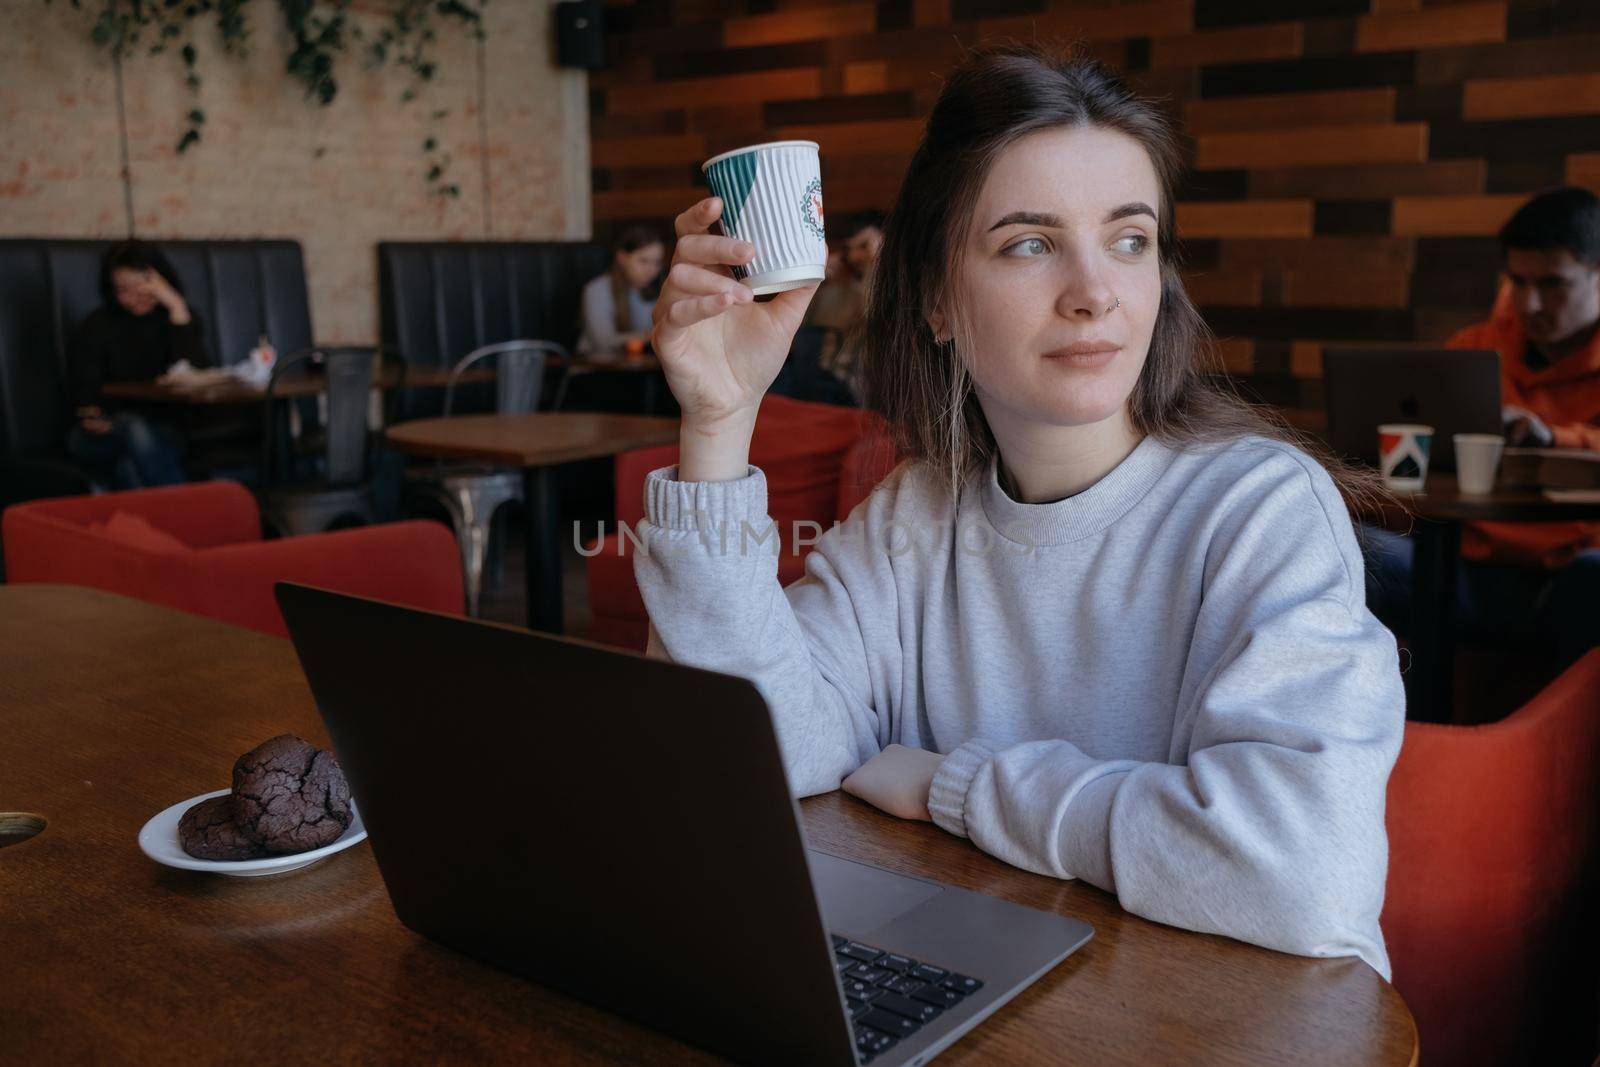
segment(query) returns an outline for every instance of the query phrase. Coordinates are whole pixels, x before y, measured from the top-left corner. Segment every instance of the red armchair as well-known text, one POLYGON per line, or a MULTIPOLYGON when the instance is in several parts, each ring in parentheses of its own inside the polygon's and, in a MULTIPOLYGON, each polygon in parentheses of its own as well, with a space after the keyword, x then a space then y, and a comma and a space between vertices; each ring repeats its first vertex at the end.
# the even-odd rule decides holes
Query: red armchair
MULTIPOLYGON (((845 516, 892 464, 892 450, 875 428, 873 417, 858 409, 811 403, 769 394, 763 402, 751 443, 751 462, 762 469, 768 481, 769 513, 779 529, 779 580, 786 585, 802 576, 809 545, 792 552, 789 544, 797 522, 814 521, 824 530, 845 516)), ((634 579, 630 542, 615 530, 586 550, 597 553, 586 559, 591 610, 590 639, 642 651, 648 636, 648 618, 634 579)), ((649 471, 678 462, 676 444, 620 454, 614 467, 617 521, 633 530, 643 518, 643 484, 649 471)))
POLYGON ((1600 967, 1595 958, 1593 876, 1600 845, 1600 649, 1587 654, 1509 718, 1479 727, 1407 722, 1404 743, 1387 792, 1390 865, 1382 923, 1393 966, 1393 979, 1418 1024, 1423 1062, 1434 1064, 1588 1064, 1594 1055, 1596 991, 1600 967))
POLYGON ((8 577, 11 582, 48 582, 96 587, 282 636, 287 634, 273 595, 274 582, 290 580, 432 610, 460 613, 463 593, 459 556, 452 533, 438 522, 408 521, 263 542, 255 498, 238 483, 220 481, 99 495, 57 498, 15 505, 3 513, 3 535, 8 577))

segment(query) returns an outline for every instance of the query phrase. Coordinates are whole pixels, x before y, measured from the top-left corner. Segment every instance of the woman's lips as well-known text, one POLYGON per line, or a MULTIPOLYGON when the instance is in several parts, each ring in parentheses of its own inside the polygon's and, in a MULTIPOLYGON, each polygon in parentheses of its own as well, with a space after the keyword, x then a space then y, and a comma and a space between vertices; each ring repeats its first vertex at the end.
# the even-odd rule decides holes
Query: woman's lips
POLYGON ((1045 354, 1045 358, 1057 363, 1075 367, 1098 367, 1111 362, 1122 347, 1109 342, 1079 342, 1045 354))

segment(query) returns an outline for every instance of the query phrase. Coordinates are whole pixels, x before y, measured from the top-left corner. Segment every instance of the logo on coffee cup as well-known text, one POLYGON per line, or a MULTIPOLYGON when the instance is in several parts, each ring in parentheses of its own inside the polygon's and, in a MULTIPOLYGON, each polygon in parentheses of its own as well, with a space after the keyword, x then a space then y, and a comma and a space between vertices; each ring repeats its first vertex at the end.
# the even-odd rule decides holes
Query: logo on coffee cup
POLYGON ((1417 478, 1423 475, 1427 458, 1429 441, 1412 435, 1382 434, 1380 440, 1381 451, 1389 458, 1392 465, 1389 469, 1390 476, 1400 478, 1417 478))
POLYGON ((815 238, 825 240, 823 204, 820 178, 813 178, 807 186, 801 198, 800 209, 802 222, 815 238))

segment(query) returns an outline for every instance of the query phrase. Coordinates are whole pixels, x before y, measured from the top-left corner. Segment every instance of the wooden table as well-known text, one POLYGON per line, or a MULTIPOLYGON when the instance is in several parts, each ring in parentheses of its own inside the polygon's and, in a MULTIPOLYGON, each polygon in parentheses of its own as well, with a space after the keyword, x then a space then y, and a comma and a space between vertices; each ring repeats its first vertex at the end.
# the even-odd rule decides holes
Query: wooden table
POLYGON ((1415 519, 1411 624, 1408 636, 1414 665, 1407 673, 1409 717, 1426 722, 1450 722, 1453 715, 1454 622, 1463 523, 1477 521, 1524 522, 1600 521, 1600 503, 1561 502, 1549 499, 1536 489, 1496 489, 1488 495, 1461 494, 1454 474, 1429 473, 1423 492, 1396 494, 1415 519))
MULTIPOLYGON (((136 848, 137 830, 158 809, 226 784, 233 758, 268 737, 288 730, 322 745, 327 740, 292 648, 277 638, 86 588, 0 585, 0 809, 32 811, 48 821, 39 836, 0 849, 0 1059, 17 1063, 239 1062, 288 1049, 328 1063, 526 1062, 560 1064, 721 1062, 698 1050, 427 942, 404 928, 393 914, 368 845, 358 845, 304 871, 255 880, 160 868, 136 848)), ((1097 929, 1092 941, 939 1058, 939 1064, 1411 1064, 1417 1057, 1415 1028, 1399 995, 1363 963, 1289 956, 1146 922, 1124 913, 1107 893, 1014 869, 929 825, 897 821, 837 792, 801 803, 805 830, 817 847, 1087 920, 1097 929)))
POLYGON ((545 412, 519 415, 474 415, 409 421, 388 429, 388 440, 397 450, 424 457, 464 460, 523 470, 524 484, 527 607, 530 628, 559 633, 562 628, 562 575, 560 557, 559 505, 553 475, 554 465, 678 441, 679 420, 671 418, 580 412, 545 412))
MULTIPOLYGON (((203 406, 256 404, 265 397, 265 388, 234 379, 210 384, 187 386, 158 380, 108 383, 102 389, 104 396, 149 403, 203 406)), ((327 391, 324 375, 313 373, 290 373, 279 379, 274 389, 274 399, 290 399, 315 396, 327 391)), ((404 388, 444 388, 449 381, 450 369, 446 367, 414 366, 406 370, 404 388)), ((401 386, 399 373, 393 366, 386 366, 375 375, 374 388, 390 390, 401 386)), ((468 370, 458 377, 458 385, 495 381, 495 371, 486 368, 468 370)))

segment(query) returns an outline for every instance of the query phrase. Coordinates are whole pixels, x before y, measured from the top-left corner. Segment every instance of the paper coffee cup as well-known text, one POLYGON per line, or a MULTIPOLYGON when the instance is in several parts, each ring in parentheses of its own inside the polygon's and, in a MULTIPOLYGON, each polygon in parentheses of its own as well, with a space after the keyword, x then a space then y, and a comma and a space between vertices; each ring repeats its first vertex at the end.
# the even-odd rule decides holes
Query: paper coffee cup
POLYGON ((818 145, 810 141, 784 141, 755 145, 720 154, 707 161, 702 167, 713 193, 723 200, 722 227, 726 234, 754 245, 756 256, 749 265, 732 267, 732 273, 758 296, 793 289, 824 278, 827 258, 818 145))
POLYGON ((1459 489, 1464 494, 1484 495, 1493 491, 1497 469, 1505 443, 1501 436, 1493 434, 1453 434, 1459 489))
POLYGON ((1416 492, 1424 489, 1434 428, 1426 425, 1412 424, 1386 424, 1378 427, 1380 442, 1380 467, 1384 481, 1392 489, 1416 492))

